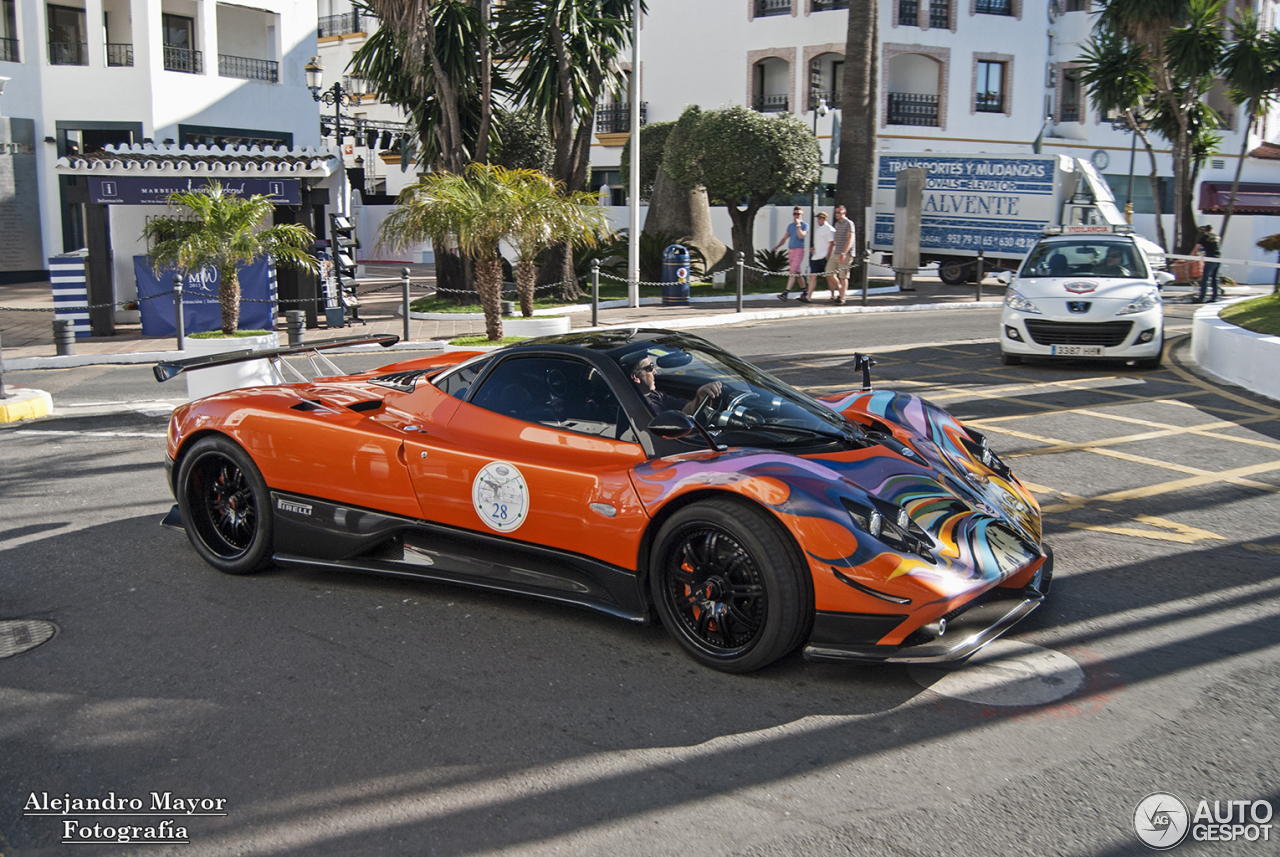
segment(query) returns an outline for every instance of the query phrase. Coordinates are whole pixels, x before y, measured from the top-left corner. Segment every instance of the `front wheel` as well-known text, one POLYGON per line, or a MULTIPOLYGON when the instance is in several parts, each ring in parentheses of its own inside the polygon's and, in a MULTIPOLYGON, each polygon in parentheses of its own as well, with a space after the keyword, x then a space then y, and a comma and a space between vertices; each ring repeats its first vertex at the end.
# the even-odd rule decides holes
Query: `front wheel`
POLYGON ((739 673, 761 668, 792 651, 812 626, 813 602, 806 570, 784 528, 766 512, 738 501, 715 499, 695 503, 675 513, 660 530, 652 555, 650 582, 652 594, 660 619, 679 645, 697 661, 716 670, 739 673))
POLYGON ((245 451, 230 439, 220 436, 209 436, 198 440, 182 458, 176 483, 178 504, 189 540, 204 560, 221 571, 232 574, 244 574, 259 570, 271 563, 273 536, 273 520, 268 489, 258 469, 245 451))

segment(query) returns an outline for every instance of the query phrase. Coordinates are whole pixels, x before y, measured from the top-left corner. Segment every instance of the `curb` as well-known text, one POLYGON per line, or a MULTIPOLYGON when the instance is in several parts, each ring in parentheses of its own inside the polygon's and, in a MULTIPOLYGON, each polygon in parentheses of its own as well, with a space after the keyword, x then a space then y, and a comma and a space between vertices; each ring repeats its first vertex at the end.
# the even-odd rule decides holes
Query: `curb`
POLYGON ((1237 386, 1274 401, 1280 401, 1280 380, 1274 372, 1280 353, 1280 337, 1253 332, 1221 319, 1220 314, 1227 306, 1250 298, 1244 297, 1230 300, 1224 303, 1205 306, 1194 313, 1190 349, 1190 358, 1198 368, 1213 379, 1237 386))
POLYGON ((0 400, 0 423, 7 423, 47 416, 52 412, 52 400, 50 394, 44 391, 30 388, 20 388, 8 391, 6 397, 0 400))

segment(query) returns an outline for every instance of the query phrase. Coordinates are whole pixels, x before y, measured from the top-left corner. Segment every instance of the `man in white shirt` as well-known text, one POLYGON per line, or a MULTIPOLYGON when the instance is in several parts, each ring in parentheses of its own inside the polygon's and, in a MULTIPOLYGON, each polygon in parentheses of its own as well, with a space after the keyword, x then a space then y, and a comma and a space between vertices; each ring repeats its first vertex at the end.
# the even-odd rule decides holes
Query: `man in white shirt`
POLYGON ((815 215, 816 223, 810 249, 810 273, 807 290, 799 299, 801 303, 810 303, 816 285, 817 277, 825 272, 825 267, 828 253, 835 236, 835 230, 827 221, 827 215, 823 212, 819 212, 815 215))

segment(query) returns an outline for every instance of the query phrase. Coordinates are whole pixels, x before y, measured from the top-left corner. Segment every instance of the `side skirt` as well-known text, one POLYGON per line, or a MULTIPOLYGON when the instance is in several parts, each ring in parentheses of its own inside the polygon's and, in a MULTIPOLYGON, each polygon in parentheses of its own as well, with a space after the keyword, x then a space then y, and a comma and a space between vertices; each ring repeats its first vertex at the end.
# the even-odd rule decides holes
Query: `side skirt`
POLYGON ((579 605, 640 624, 648 623, 648 613, 636 573, 577 554, 382 513, 273 491, 271 495, 275 524, 275 558, 277 562, 449 582, 579 605))

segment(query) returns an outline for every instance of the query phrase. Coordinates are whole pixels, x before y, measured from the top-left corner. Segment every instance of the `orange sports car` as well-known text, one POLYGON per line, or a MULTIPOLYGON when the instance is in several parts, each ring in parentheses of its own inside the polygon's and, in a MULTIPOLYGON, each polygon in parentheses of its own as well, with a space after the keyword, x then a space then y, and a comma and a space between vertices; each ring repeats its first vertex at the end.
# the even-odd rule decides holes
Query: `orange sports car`
MULTIPOLYGON (((400 362, 367 372, 227 391, 175 409, 168 431, 167 464, 176 505, 166 521, 183 528, 200 557, 228 574, 249 573, 275 562, 448 581, 577 604, 643 624, 656 616, 688 655, 714 669, 741 673, 763 667, 801 646, 809 660, 916 662, 963 660, 1035 608, 1048 591, 1053 566, 1034 497, 989 448, 983 436, 918 396, 871 388, 867 358, 863 358, 863 390, 814 399, 697 336, 660 330, 627 329, 541 338, 491 352, 457 352, 400 362)), ((196 358, 155 367, 160 379, 220 362, 317 350, 305 346, 219 358, 196 358)))

